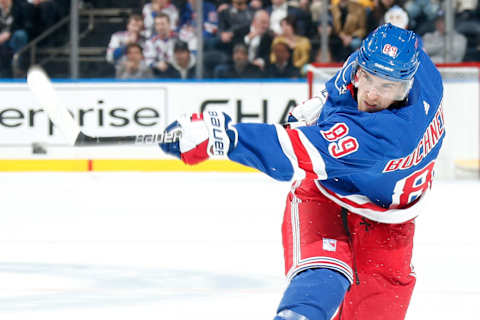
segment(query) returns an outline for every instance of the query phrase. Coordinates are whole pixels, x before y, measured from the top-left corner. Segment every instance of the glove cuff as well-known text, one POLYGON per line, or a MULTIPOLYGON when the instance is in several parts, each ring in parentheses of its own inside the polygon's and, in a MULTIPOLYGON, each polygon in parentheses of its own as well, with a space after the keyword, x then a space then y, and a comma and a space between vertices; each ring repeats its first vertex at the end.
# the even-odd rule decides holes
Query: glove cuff
POLYGON ((208 141, 207 153, 211 159, 228 159, 228 153, 236 146, 238 134, 235 128, 231 124, 231 119, 222 112, 211 110, 203 111, 203 119, 207 129, 209 138, 208 141))

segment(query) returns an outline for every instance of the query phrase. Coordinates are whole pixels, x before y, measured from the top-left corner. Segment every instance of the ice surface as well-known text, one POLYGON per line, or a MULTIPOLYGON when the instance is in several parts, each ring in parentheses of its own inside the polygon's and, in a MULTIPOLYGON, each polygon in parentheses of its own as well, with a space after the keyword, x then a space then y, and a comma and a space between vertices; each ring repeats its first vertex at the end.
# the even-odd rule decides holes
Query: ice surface
MULTIPOLYGON (((260 174, 172 173, 1 173, 0 274, 0 320, 124 319, 215 320, 272 319, 285 286, 280 231, 284 202, 290 184, 276 182, 260 174)), ((477 306, 480 301, 480 246, 478 238, 480 181, 436 181, 425 214, 418 218, 415 251, 417 285, 408 315, 408 320, 427 319, 480 319, 477 306)))

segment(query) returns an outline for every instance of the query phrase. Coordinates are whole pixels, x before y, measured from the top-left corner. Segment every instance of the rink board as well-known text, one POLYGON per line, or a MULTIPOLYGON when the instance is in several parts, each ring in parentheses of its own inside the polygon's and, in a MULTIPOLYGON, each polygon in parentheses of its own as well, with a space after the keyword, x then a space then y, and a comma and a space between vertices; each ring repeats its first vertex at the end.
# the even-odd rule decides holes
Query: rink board
POLYGON ((257 170, 226 160, 210 160, 194 166, 187 165, 179 160, 137 159, 60 159, 40 160, 18 159, 8 159, 6 160, 0 160, 0 170, 5 172, 32 171, 57 171, 64 172, 101 171, 162 171, 207 172, 211 171, 216 172, 256 172, 257 170))
MULTIPOLYGON (((70 111, 84 132, 90 135, 110 136, 158 133, 181 114, 188 114, 214 107, 231 115, 233 122, 282 123, 293 106, 307 99, 309 90, 306 80, 216 81, 55 81, 54 85, 61 101, 70 111)), ((214 162, 195 168, 177 164, 157 146, 144 147, 74 148, 65 145, 65 139, 51 124, 40 106, 34 99, 24 82, 0 82, 2 97, 0 104, 0 142, 1 152, 0 171, 125 171, 205 171, 244 172, 245 168, 220 162, 214 162), (33 145, 40 146, 44 152, 35 152, 33 145)), ((479 178, 480 140, 480 95, 479 76, 471 71, 473 67, 469 67, 469 74, 460 68, 449 67, 449 76, 444 79, 445 88, 444 107, 446 122, 446 137, 436 165, 437 176, 443 178, 479 178)))

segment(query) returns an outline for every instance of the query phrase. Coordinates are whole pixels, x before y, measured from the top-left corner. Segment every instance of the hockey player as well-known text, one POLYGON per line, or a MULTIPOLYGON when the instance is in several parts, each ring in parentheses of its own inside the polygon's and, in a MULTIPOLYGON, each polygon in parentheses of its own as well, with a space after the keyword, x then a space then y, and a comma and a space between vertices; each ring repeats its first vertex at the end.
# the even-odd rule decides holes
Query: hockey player
POLYGON ((391 320, 404 319, 415 282, 411 261, 415 218, 419 213, 432 182, 434 165, 445 134, 442 106, 443 86, 439 72, 420 46, 419 38, 412 32, 387 24, 379 27, 364 39, 361 47, 348 58, 343 67, 326 85, 319 95, 293 109, 289 127, 267 124, 240 123, 232 126, 229 116, 219 111, 205 111, 202 116, 185 117, 168 126, 167 132, 182 131, 179 142, 161 144, 162 149, 181 158, 185 163, 194 164, 209 158, 227 158, 259 170, 278 180, 294 180, 287 200, 282 229, 286 276, 290 281, 278 308, 275 320, 319 320, 323 319, 374 320, 391 320))

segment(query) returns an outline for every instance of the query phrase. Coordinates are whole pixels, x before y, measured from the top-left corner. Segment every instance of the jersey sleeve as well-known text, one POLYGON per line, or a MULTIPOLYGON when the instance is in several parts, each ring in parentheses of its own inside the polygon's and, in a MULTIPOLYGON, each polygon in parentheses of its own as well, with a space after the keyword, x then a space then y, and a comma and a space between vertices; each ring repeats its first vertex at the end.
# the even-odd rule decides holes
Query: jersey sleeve
POLYGON ((330 178, 347 176, 358 173, 367 173, 371 170, 379 170, 385 159, 399 152, 395 147, 398 143, 396 135, 388 131, 384 132, 374 124, 382 122, 374 115, 365 113, 366 119, 339 114, 324 121, 315 126, 300 127, 295 129, 286 129, 279 125, 259 124, 235 124, 238 134, 238 142, 236 148, 228 155, 232 160, 257 169, 278 180, 285 181, 293 179, 315 179, 324 180, 330 178))
POLYGON ((288 181, 292 179, 295 171, 295 159, 291 159, 292 155, 291 150, 284 150, 280 141, 280 137, 285 135, 286 131, 280 125, 258 124, 249 123, 247 124, 240 123, 235 125, 238 135, 238 139, 236 147, 229 153, 229 158, 234 161, 253 168, 265 173, 275 179, 282 181, 288 181))

